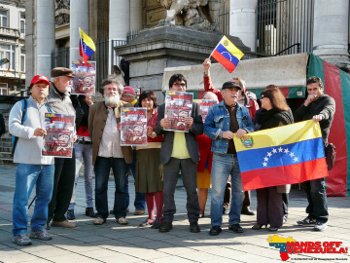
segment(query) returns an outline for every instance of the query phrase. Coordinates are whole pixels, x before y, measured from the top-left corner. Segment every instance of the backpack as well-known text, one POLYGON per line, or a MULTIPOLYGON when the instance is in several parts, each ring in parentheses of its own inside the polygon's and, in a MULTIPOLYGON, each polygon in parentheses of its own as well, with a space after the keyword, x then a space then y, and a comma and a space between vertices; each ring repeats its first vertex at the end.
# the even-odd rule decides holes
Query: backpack
MULTIPOLYGON (((28 104, 27 99, 23 99, 22 101, 21 99, 22 110, 22 114, 21 123, 22 125, 24 121, 25 121, 28 104)), ((12 146, 12 150, 11 153, 13 157, 15 150, 18 140, 18 137, 17 137, 13 135, 11 135, 12 146)))
POLYGON ((336 157, 336 147, 333 143, 329 143, 326 147, 325 145, 325 155, 326 161, 328 168, 328 170, 331 170, 333 168, 336 157))

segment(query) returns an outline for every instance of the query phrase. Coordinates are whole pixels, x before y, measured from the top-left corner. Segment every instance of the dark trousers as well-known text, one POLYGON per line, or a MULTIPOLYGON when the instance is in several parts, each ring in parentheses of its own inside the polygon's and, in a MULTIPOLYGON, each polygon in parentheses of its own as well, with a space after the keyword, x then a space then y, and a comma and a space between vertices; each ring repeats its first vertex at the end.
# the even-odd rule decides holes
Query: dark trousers
POLYGON ((251 203, 251 196, 250 191, 245 191, 244 194, 243 206, 242 209, 245 209, 250 207, 251 203))
POLYGON ((163 194, 164 192, 164 206, 163 210, 164 218, 164 222, 172 222, 174 218, 174 214, 176 213, 176 207, 174 198, 174 194, 178 177, 179 171, 181 170, 182 179, 186 190, 187 196, 187 203, 186 205, 189 222, 193 223, 198 221, 199 213, 199 206, 197 193, 196 189, 197 185, 197 165, 190 159, 183 159, 171 158, 169 162, 164 165, 163 194))
POLYGON ((256 190, 257 194, 257 223, 261 225, 270 224, 271 227, 275 227, 280 228, 283 224, 283 207, 282 194, 277 192, 277 187, 269 187, 256 190))
POLYGON ((306 209, 306 213, 308 213, 311 218, 315 219, 320 222, 324 223, 328 221, 328 211, 326 191, 326 185, 325 178, 320 178, 322 179, 318 179, 305 182, 302 185, 302 187, 305 191, 307 196, 308 204, 307 208, 306 209))
POLYGON ((94 167, 95 175, 95 206, 97 211, 97 215, 103 218, 107 218, 109 214, 108 205, 108 198, 107 196, 110 171, 112 169, 114 177, 115 183, 114 213, 115 218, 125 217, 128 204, 129 200, 129 195, 125 188, 126 180, 127 180, 126 173, 126 164, 124 158, 106 158, 98 156, 95 163, 94 167))
POLYGON ((287 193, 282 193, 283 207, 283 213, 286 218, 288 217, 288 212, 289 198, 289 194, 287 193))
MULTIPOLYGON (((145 193, 136 192, 135 190, 135 195, 134 206, 136 210, 145 210, 146 206, 146 198, 145 193)), ((128 164, 127 167, 127 171, 130 170, 133 176, 135 184, 136 184, 136 179, 137 175, 136 170, 136 163, 137 159, 136 154, 136 150, 133 150, 133 160, 132 164, 128 164)), ((128 180, 126 180, 126 189, 128 189, 128 180)), ((129 207, 129 203, 128 201, 128 205, 129 207)))
POLYGON ((48 221, 49 223, 53 218, 53 221, 65 221, 66 219, 65 214, 68 209, 72 195, 74 186, 75 178, 75 169, 76 165, 75 154, 74 148, 72 158, 55 158, 54 186, 52 198, 49 204, 48 221))

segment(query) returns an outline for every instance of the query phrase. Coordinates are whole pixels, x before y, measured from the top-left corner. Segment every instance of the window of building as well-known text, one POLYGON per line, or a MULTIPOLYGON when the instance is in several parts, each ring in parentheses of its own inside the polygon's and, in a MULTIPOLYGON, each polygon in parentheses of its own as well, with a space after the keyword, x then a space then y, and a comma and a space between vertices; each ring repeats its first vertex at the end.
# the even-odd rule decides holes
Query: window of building
POLYGON ((0 44, 0 59, 6 58, 10 61, 9 64, 4 64, 0 67, 3 69, 10 69, 15 70, 15 46, 13 45, 6 45, 2 44, 1 46, 0 44))
POLYGON ((21 64, 20 71, 23 72, 25 71, 25 54, 21 54, 21 64))
POLYGON ((25 12, 20 12, 20 31, 23 35, 25 32, 25 12))
POLYGON ((0 26, 5 27, 9 27, 8 20, 9 20, 8 17, 8 10, 0 10, 0 26))

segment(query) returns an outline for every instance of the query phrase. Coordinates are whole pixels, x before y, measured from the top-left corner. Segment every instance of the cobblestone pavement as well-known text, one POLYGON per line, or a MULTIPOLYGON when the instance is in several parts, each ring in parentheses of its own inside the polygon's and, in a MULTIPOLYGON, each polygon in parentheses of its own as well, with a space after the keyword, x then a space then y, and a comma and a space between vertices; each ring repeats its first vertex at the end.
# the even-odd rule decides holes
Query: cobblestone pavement
MULTIPOLYGON (((50 232, 53 236, 53 240, 45 242, 34 240, 32 246, 26 247, 19 247, 11 242, 12 212, 12 201, 15 182, 15 166, 0 166, 0 262, 62 262, 66 263, 73 262, 153 262, 157 263, 182 262, 252 262, 256 263, 273 262, 281 262, 279 249, 269 246, 268 237, 273 235, 265 229, 258 231, 250 229, 255 221, 255 216, 242 216, 242 225, 245 229, 245 233, 240 235, 230 232, 227 228, 227 215, 224 216, 223 232, 217 237, 209 237, 210 220, 208 216, 199 220, 201 232, 197 234, 190 233, 185 211, 186 193, 183 187, 178 186, 175 194, 177 209, 173 230, 168 233, 160 233, 156 230, 139 228, 138 225, 145 220, 147 216, 134 216, 132 201, 129 207, 130 211, 128 215, 129 224, 125 226, 117 225, 113 216, 109 217, 107 223, 101 226, 93 226, 91 218, 84 216, 85 204, 85 198, 83 178, 78 183, 76 212, 78 228, 73 229, 51 228, 50 232)), ((322 262, 346 262, 350 260, 347 251, 350 246, 350 198, 329 198, 329 207, 330 217, 329 226, 325 232, 314 232, 309 228, 303 228, 296 226, 295 221, 305 217, 306 198, 298 188, 292 190, 290 197, 290 211, 288 223, 276 234, 281 237, 291 237, 298 241, 308 241, 312 242, 321 241, 323 246, 330 245, 329 241, 338 241, 343 243, 339 246, 346 248, 347 253, 333 254, 307 253, 289 254, 290 258, 287 262, 306 262, 310 260, 322 262)), ((134 199, 133 179, 129 178, 130 201, 134 199)), ((109 203, 111 206, 112 202, 114 187, 111 179, 109 193, 109 203)), ((256 207, 255 194, 253 193, 253 199, 252 209, 256 207)), ((209 214, 209 201, 206 210, 209 214)))

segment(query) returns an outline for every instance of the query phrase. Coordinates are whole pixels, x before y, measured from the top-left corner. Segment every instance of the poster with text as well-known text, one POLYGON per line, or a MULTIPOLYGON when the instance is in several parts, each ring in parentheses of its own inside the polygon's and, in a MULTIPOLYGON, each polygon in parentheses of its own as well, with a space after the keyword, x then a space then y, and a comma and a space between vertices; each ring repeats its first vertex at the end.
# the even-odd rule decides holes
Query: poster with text
POLYGON ((191 117, 191 113, 193 104, 193 93, 187 92, 174 92, 170 91, 166 93, 165 102, 165 108, 164 117, 171 120, 171 125, 170 129, 163 129, 165 130, 174 131, 178 131, 189 132, 189 127, 185 123, 185 117, 191 117))
POLYGON ((71 68, 73 71, 74 77, 72 81, 72 87, 71 94, 82 95, 91 95, 95 94, 95 89, 96 69, 96 65, 95 61, 88 61, 85 63, 78 61, 74 62, 72 62, 72 64, 71 68))
POLYGON ((209 99, 202 99, 199 104, 200 108, 200 114, 202 118, 203 123, 205 123, 205 120, 208 114, 209 110, 209 108, 217 103, 215 100, 209 99))
POLYGON ((51 113, 45 113, 45 127, 47 134, 45 137, 44 149, 42 151, 42 156, 50 156, 64 158, 72 158, 74 140, 73 137, 75 132, 74 128, 75 124, 75 116, 51 113))
POLYGON ((121 139, 120 144, 122 146, 138 146, 147 144, 147 109, 139 107, 123 107, 121 108, 120 135, 121 139))

